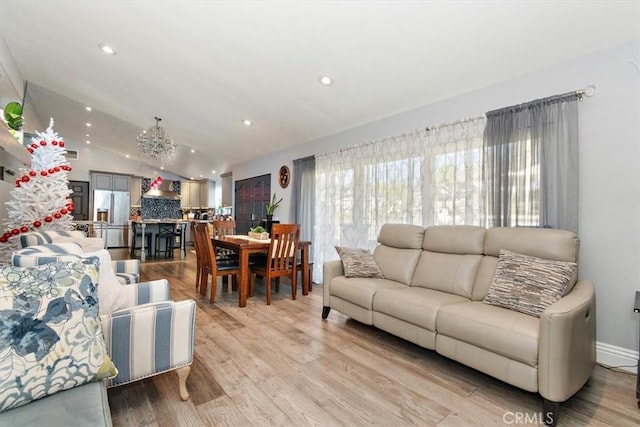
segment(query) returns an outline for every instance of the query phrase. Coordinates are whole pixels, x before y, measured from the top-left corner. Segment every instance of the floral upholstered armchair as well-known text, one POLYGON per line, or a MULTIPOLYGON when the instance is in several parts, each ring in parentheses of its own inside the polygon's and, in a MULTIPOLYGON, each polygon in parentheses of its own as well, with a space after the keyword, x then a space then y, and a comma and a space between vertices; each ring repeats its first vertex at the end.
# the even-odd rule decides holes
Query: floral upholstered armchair
POLYGON ((171 301, 168 281, 164 279, 138 283, 140 265, 138 260, 112 261, 106 249, 85 253, 79 244, 67 241, 25 247, 14 252, 11 262, 14 266, 29 267, 55 262, 78 260, 96 265, 98 269, 98 302, 100 319, 108 353, 118 371, 118 375, 109 380, 108 387, 120 385, 169 371, 175 370, 178 376, 180 397, 185 401, 190 397, 185 386, 194 354, 195 300, 171 301))

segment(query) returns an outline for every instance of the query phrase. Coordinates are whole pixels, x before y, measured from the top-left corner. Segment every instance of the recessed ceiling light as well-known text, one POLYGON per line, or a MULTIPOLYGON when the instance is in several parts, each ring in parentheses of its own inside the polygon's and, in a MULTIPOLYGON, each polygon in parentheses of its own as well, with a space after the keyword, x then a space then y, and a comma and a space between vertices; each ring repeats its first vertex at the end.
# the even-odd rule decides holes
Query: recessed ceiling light
POLYGON ((331 77, 327 76, 321 76, 319 79, 320 83, 324 85, 331 85, 333 84, 333 80, 331 77))
POLYGON ((130 155, 128 154, 125 155, 126 158, 130 158, 130 155))
POLYGON ((160 169, 163 170, 164 170, 164 166, 161 166, 160 169))
POLYGON ((212 170, 212 173, 214 174, 217 172, 214 170, 212 170))
POLYGON ((88 127, 91 127, 92 126, 91 123, 86 123, 87 128, 88 127))
POLYGON ((248 126, 252 126, 253 124, 253 122, 252 121, 248 119, 244 119, 243 122, 244 125, 248 126))
POLYGON ((195 149, 191 149, 191 151, 190 149, 191 153, 195 153, 195 149))
POLYGON ((91 144, 91 142, 92 141, 88 140, 87 139, 86 144, 91 144))
POLYGON ((89 112, 92 111, 92 108, 89 106, 84 107, 87 109, 85 110, 89 112))
POLYGON ((105 53, 111 55, 115 55, 116 53, 116 51, 110 46, 103 43, 102 43, 98 45, 101 50, 105 53))
POLYGON ((190 177, 190 180, 194 180, 194 178, 192 177, 190 177))

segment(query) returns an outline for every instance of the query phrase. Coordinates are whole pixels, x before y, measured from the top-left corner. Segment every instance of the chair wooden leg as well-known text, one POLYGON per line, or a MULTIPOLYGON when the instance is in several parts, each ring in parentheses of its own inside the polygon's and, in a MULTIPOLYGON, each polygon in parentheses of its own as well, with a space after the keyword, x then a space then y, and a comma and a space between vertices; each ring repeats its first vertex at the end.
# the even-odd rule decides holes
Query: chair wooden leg
POLYGON ((298 274, 297 269, 294 268, 293 273, 291 277, 292 285, 291 284, 292 290, 292 300, 294 300, 296 299, 297 289, 297 278, 298 274))
POLYGON ((176 370, 177 376, 178 374, 179 388, 180 396, 183 401, 189 400, 189 394, 186 387, 186 382, 190 372, 190 366, 184 366, 176 370))
POLYGON ((232 275, 232 291, 237 291, 238 289, 238 276, 236 275, 232 275))
POLYGON ((208 273, 205 268, 201 268, 200 277, 200 295, 205 297, 207 288, 208 280, 208 273))
POLYGON ((212 275, 211 287, 210 296, 210 302, 211 304, 215 302, 215 299, 217 291, 217 276, 212 275))
POLYGON ((267 274, 264 279, 265 283, 266 298, 267 304, 268 305, 272 304, 271 303, 271 277, 267 274))
POLYGON ((276 277, 275 280, 275 290, 278 294, 280 291, 280 277, 276 277))

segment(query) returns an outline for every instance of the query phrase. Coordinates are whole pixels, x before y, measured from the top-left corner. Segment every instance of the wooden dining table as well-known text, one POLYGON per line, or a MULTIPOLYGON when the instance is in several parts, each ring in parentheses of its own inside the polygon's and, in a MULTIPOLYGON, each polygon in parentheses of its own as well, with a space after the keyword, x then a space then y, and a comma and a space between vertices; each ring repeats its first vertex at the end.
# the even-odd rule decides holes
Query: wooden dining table
MULTIPOLYGON (((249 255, 257 253, 268 253, 271 240, 264 240, 250 239, 244 236, 238 236, 229 235, 225 236, 219 236, 211 238, 214 248, 223 248, 231 250, 238 253, 239 261, 238 287, 239 289, 239 307, 246 307, 246 303, 248 295, 250 269, 249 268, 249 255)), ((302 268, 302 285, 303 295, 308 295, 311 284, 309 274, 309 253, 311 241, 299 241, 298 248, 301 254, 302 268)))

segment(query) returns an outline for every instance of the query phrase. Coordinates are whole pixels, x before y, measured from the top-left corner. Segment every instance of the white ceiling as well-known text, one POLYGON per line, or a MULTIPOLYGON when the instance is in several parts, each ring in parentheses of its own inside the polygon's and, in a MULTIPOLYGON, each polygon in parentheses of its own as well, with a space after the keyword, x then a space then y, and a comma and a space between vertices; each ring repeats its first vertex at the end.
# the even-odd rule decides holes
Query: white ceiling
POLYGON ((640 2, 634 1, 297 1, 48 1, 0 0, 0 30, 22 77, 29 82, 29 94, 43 123, 54 117, 57 131, 68 140, 85 142, 86 122, 91 121, 91 146, 120 154, 136 156, 135 137, 159 116, 169 135, 179 144, 177 159, 166 168, 179 176, 216 178, 235 164, 430 103, 640 37, 640 2), (100 42, 114 46, 118 55, 108 57, 98 49, 100 42), (332 86, 321 86, 317 79, 326 73, 336 80, 332 86), (246 117, 256 123, 250 128, 241 123, 246 117), (85 104, 94 107, 90 114, 84 110, 85 104))

